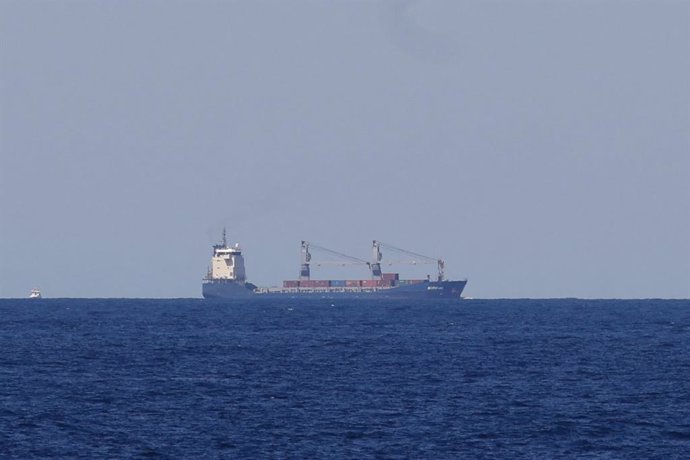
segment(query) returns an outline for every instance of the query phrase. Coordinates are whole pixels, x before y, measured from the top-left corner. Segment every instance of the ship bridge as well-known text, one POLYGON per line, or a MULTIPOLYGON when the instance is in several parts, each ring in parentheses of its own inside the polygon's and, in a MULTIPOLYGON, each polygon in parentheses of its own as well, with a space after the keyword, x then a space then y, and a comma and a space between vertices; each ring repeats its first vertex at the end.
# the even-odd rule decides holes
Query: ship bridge
POLYGON ((240 246, 237 242, 234 246, 228 246, 226 236, 226 232, 224 228, 221 243, 213 246, 214 252, 211 261, 211 265, 208 273, 206 279, 211 280, 224 280, 235 281, 243 284, 246 280, 244 261, 240 246))

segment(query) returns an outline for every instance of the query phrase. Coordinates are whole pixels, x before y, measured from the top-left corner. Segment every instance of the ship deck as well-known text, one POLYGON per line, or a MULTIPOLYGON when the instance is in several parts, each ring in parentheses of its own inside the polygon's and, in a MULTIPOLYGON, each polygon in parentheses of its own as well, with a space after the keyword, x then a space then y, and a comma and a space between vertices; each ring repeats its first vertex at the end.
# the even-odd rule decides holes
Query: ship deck
POLYGON ((390 290, 395 288, 393 287, 315 287, 311 288, 301 287, 290 288, 278 287, 260 287, 254 290, 255 294, 322 294, 345 293, 350 293, 354 294, 361 293, 369 293, 390 290))

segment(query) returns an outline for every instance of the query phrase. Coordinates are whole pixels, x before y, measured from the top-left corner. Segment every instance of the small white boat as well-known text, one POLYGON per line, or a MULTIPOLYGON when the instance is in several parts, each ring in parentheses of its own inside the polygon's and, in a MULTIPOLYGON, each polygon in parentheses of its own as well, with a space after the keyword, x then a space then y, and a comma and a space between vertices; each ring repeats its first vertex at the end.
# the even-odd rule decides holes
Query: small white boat
POLYGON ((40 290, 36 288, 35 288, 30 291, 29 299, 35 299, 43 297, 42 296, 40 290))

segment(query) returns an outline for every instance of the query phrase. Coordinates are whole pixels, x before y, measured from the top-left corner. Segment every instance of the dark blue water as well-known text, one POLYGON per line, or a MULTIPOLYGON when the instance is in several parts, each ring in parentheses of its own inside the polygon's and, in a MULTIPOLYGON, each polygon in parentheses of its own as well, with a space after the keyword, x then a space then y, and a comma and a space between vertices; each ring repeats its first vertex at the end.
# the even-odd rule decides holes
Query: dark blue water
POLYGON ((336 457, 363 458, 519 458, 523 457, 686 458, 690 456, 690 301, 472 300, 457 304, 319 301, 206 302, 198 300, 0 300, 0 458, 62 457, 291 458, 336 457))

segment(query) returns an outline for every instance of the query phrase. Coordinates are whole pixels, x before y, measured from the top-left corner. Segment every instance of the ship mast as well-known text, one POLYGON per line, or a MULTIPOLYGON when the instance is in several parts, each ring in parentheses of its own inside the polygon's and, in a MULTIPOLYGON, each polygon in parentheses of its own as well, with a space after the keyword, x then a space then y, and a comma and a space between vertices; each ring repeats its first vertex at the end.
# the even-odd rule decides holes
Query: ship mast
POLYGON ((373 261, 370 265, 371 271, 372 273, 372 277, 383 278, 381 267, 382 254, 380 248, 380 244, 377 240, 373 240, 373 261))
POLYGON ((300 280, 310 280, 310 267, 311 255, 309 251, 309 243, 303 240, 301 243, 301 258, 300 277, 299 275, 300 280))

